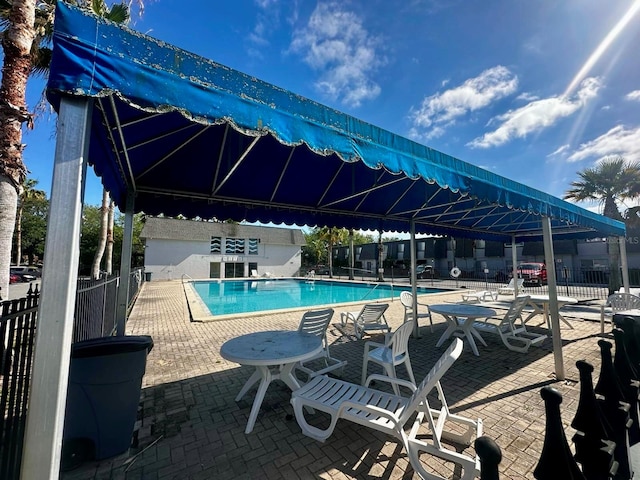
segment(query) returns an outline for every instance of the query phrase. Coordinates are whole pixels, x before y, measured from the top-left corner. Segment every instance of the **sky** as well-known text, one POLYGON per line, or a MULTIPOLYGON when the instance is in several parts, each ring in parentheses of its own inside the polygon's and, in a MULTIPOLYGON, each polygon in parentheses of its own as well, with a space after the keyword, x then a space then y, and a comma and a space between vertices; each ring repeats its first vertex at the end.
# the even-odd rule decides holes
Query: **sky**
MULTIPOLYGON (((134 14, 131 28, 326 105, 500 175, 561 198, 582 171, 606 157, 619 155, 630 161, 640 161, 640 0, 397 0, 307 1, 261 0, 146 0, 143 15, 134 14)), ((24 134, 26 165, 41 190, 50 191, 55 144, 55 114, 42 110, 38 116, 35 129, 24 134)), ((84 203, 97 206, 101 201, 101 186, 90 171, 84 203)), ((41 98, 45 80, 35 79, 29 84, 28 101, 32 110, 41 98)), ((597 206, 580 204, 597 212, 597 206)))

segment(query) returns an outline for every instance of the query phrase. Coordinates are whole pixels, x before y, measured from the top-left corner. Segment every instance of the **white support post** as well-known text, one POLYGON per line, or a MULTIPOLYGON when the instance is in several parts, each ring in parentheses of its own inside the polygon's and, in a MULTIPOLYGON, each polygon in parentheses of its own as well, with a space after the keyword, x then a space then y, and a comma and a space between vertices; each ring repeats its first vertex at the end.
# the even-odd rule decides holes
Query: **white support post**
POLYGON ((512 276, 514 283, 514 298, 518 296, 519 293, 517 277, 518 279, 517 260, 517 255, 516 238, 514 234, 512 237, 512 276))
POLYGON ((552 239, 551 221, 549 217, 542 217, 543 237, 543 241, 545 257, 545 261, 547 269, 547 275, 549 302, 549 313, 551 325, 555 367, 556 380, 565 380, 565 374, 563 362, 561 333, 560 328, 560 320, 557 296, 557 286, 556 279, 555 262, 552 239))
POLYGON ((413 338, 420 338, 420 334, 418 322, 417 309, 417 290, 416 255, 415 226, 415 220, 411 219, 410 224, 410 260, 411 268, 410 272, 411 278, 411 288, 413 300, 413 313, 414 311, 413 319, 414 323, 413 330, 413 338))
POLYGON ((125 333, 126 321, 129 297, 129 293, 131 276, 131 264, 133 231, 134 199, 134 192, 128 192, 127 198, 122 245, 121 263, 120 272, 120 282, 118 291, 116 316, 117 326, 117 335, 122 337, 125 333))
POLYGON ((35 345, 35 352, 29 399, 20 479, 25 480, 59 479, 63 432, 77 285, 83 188, 90 129, 90 100, 67 97, 62 97, 58 119, 57 136, 45 251, 45 262, 42 277, 35 345))

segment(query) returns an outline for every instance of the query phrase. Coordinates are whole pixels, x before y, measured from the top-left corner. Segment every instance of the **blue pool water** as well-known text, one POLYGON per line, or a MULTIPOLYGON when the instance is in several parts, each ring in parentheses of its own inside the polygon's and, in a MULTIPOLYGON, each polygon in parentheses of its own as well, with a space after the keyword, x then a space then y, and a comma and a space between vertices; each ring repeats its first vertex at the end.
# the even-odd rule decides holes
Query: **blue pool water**
MULTIPOLYGON (((374 301, 382 299, 398 299, 401 291, 410 290, 410 286, 402 287, 373 283, 356 283, 316 280, 312 282, 292 279, 261 279, 259 280, 240 280, 198 281, 192 282, 193 287, 213 315, 221 315, 328 305, 364 301, 374 301)), ((442 292, 442 290, 419 287, 418 294, 442 292)))

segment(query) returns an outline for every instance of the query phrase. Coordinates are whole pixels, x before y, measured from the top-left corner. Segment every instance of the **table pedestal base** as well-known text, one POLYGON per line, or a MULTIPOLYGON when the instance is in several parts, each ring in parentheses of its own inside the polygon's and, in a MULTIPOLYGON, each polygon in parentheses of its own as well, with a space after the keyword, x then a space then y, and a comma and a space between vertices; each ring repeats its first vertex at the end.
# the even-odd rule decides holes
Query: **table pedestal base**
POLYGON ((247 435, 252 431, 269 384, 275 380, 281 380, 293 391, 297 390, 301 386, 293 374, 293 370, 296 364, 292 363, 276 367, 271 368, 267 366, 256 366, 256 370, 249 378, 234 400, 239 401, 251 388, 255 383, 260 382, 251 410, 245 431, 247 435))

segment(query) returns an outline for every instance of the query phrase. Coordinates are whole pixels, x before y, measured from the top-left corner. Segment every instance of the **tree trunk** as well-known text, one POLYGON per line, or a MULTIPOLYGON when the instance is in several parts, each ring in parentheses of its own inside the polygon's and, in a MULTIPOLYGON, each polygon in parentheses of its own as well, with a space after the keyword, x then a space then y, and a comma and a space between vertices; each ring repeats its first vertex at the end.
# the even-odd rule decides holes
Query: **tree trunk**
MULTIPOLYGON (((614 236, 607 239, 610 263, 609 266, 609 280, 608 285, 609 295, 615 293, 622 285, 620 267, 620 251, 619 238, 614 236)), ((613 198, 609 197, 605 198, 604 210, 604 214, 606 217, 625 222, 617 207, 613 198)))
POLYGON ((21 236, 22 230, 21 221, 22 223, 22 216, 23 208, 19 199, 18 203, 15 221, 15 236, 16 240, 15 245, 15 249, 16 249, 14 257, 15 261, 13 262, 17 265, 21 265, 22 261, 21 244, 22 240, 21 236))
POLYGON ((114 211, 115 209, 113 200, 111 200, 109 204, 108 226, 107 237, 106 254, 106 258, 105 269, 108 275, 110 275, 113 273, 112 268, 113 252, 114 242, 113 228, 114 230, 114 211))
POLYGON ((26 86, 31 67, 30 51, 35 35, 34 25, 36 0, 14 0, 8 20, 9 26, 2 37, 2 44, 4 59, 0 89, 0 289, 4 292, 8 291, 12 238, 15 226, 19 190, 26 176, 26 169, 23 162, 22 153, 24 146, 22 142, 22 123, 27 122, 30 127, 33 119, 26 109, 26 86))
POLYGON ((105 188, 103 192, 102 204, 100 209, 101 213, 101 228, 99 242, 94 257, 92 265, 91 274, 92 278, 96 279, 100 278, 100 266, 106 246, 107 240, 109 208, 109 195, 105 188))

